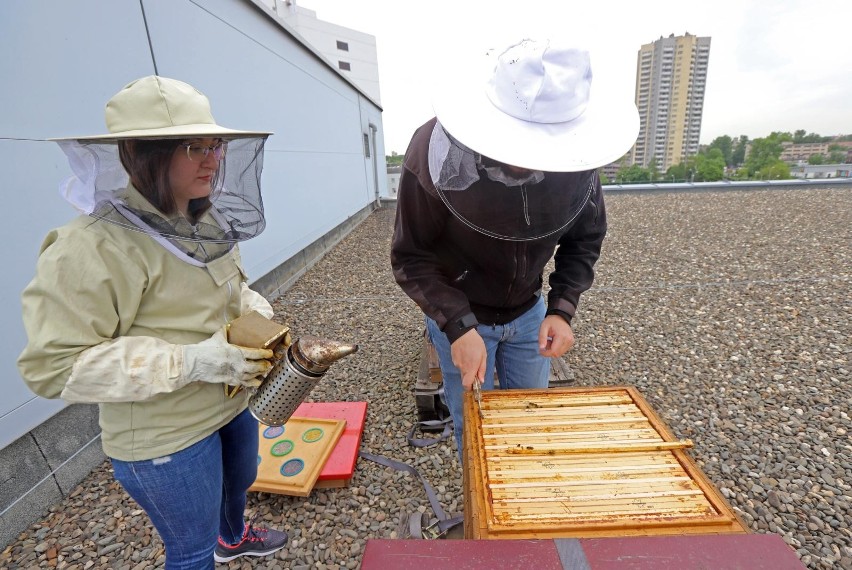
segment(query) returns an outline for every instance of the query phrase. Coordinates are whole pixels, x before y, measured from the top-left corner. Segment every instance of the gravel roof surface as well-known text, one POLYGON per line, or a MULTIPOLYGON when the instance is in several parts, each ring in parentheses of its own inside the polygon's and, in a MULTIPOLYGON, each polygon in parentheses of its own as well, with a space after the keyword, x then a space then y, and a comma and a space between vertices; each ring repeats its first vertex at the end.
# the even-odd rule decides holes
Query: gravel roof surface
MULTIPOLYGON (((574 325, 578 344, 565 358, 578 386, 635 385, 677 437, 693 439, 692 457, 754 532, 780 534, 809 569, 852 569, 852 420, 852 363, 852 189, 814 189, 608 194, 609 229, 593 289, 584 295, 574 325)), ((384 207, 371 215, 274 303, 278 319, 291 325, 294 332, 360 343, 360 351, 334 365, 310 395, 311 401, 368 401, 362 449, 413 465, 432 484, 447 514, 462 512, 462 479, 452 438, 431 448, 412 448, 405 437, 417 419, 413 390, 422 351, 422 315, 392 280, 388 258, 394 211, 384 207)), ((250 492, 248 511, 291 533, 290 547, 270 557, 236 560, 220 568, 357 568, 367 539, 405 537, 409 515, 418 511, 434 516, 421 484, 413 475, 360 459, 349 488, 315 490, 305 498, 250 492)), ((107 461, 0 554, 0 568, 150 569, 163 565, 163 546, 144 514, 113 479, 107 461)))

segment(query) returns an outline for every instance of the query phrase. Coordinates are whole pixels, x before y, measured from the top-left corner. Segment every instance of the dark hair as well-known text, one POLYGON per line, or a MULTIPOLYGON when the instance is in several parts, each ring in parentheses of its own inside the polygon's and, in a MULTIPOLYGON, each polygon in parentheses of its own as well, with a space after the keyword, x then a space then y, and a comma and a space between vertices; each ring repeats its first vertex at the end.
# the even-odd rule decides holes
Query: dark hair
MULTIPOLYGON (((169 179, 169 168, 175 152, 185 142, 181 139, 132 139, 118 141, 119 157, 122 165, 128 174, 133 185, 148 201, 164 214, 171 215, 176 213, 177 209, 169 179)), ((195 223, 211 206, 209 197, 190 199, 187 212, 191 223, 195 223)), ((211 186, 215 189, 222 164, 214 175, 211 186)))

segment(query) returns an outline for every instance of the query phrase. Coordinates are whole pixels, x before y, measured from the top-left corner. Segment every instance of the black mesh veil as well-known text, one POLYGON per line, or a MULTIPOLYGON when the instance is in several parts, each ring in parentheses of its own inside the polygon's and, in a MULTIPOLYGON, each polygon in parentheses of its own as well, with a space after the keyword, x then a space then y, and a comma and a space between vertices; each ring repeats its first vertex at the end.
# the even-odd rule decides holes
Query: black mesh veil
POLYGON ((542 184, 548 174, 540 171, 511 169, 504 164, 494 162, 466 147, 447 133, 438 121, 430 138, 429 163, 430 175, 438 195, 453 215, 473 230, 497 239, 512 241, 528 241, 540 239, 564 230, 572 225, 589 200, 597 184, 596 170, 563 174, 564 185, 542 184))
POLYGON ((63 196, 80 211, 101 220, 133 230, 147 233, 185 261, 198 265, 205 264, 226 254, 236 242, 247 240, 260 234, 266 228, 260 186, 265 136, 227 140, 227 151, 220 161, 210 197, 211 206, 192 222, 178 212, 168 215, 158 209, 129 184, 129 177, 119 161, 118 146, 114 143, 98 143, 90 141, 60 141, 60 145, 68 157, 73 174, 60 185, 63 196))

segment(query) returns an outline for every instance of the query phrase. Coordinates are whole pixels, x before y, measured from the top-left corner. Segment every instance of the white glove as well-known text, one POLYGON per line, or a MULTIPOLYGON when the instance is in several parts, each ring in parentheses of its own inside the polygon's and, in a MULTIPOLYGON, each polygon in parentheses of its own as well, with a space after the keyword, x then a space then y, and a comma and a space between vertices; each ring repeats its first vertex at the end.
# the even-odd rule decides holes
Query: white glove
POLYGON ((141 401, 162 393, 173 392, 194 381, 258 387, 264 375, 271 371, 273 354, 271 350, 247 348, 228 344, 224 327, 209 339, 193 345, 175 345, 158 338, 122 336, 88 348, 80 353, 73 366, 60 397, 70 402, 96 403, 141 401))
POLYGON ((199 381, 211 383, 220 383, 250 387, 257 387, 272 368, 273 351, 267 349, 251 348, 234 345, 227 342, 225 329, 222 328, 209 339, 193 345, 183 346, 183 376, 189 381, 199 381))
POLYGON ((242 282, 240 298, 241 305, 240 314, 243 315, 250 313, 252 311, 256 311, 265 317, 271 319, 274 315, 274 311, 268 300, 260 294, 249 288, 246 282, 242 282))

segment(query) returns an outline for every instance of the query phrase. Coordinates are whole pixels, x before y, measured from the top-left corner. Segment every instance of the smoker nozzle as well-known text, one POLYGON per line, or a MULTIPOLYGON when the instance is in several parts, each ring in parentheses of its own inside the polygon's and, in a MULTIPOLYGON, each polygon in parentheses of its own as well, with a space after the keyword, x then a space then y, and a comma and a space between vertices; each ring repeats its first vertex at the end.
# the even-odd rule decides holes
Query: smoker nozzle
POLYGON ((292 358, 302 367, 309 372, 319 374, 325 372, 331 364, 357 351, 359 346, 331 340, 308 336, 304 336, 297 339, 290 348, 292 358))

